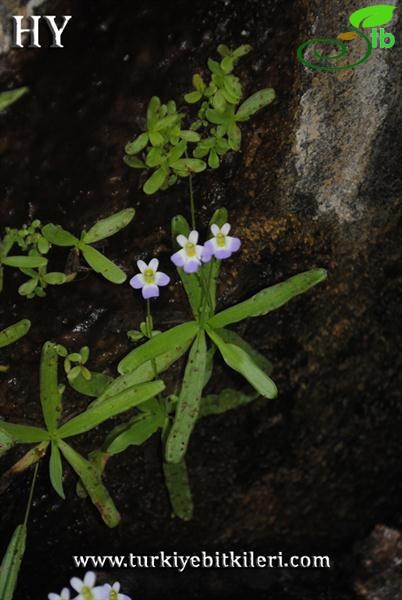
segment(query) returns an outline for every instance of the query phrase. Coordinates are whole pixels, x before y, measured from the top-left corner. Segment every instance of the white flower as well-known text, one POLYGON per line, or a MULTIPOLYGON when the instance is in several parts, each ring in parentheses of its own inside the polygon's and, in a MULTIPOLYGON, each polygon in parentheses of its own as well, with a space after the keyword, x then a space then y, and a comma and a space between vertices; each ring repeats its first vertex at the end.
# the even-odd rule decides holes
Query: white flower
POLYGON ((112 587, 109 583, 104 586, 104 594, 105 592, 104 600, 130 600, 132 599, 128 596, 124 594, 120 593, 120 587, 121 587, 119 582, 115 582, 112 587))
POLYGON ((87 572, 85 575, 83 580, 73 577, 70 582, 73 589, 78 592, 78 596, 73 600, 104 600, 104 595, 103 586, 95 587, 96 580, 96 576, 94 572, 87 572))
POLYGON ((70 600, 70 590, 67 588, 63 588, 59 596, 59 594, 52 593, 48 594, 48 600, 70 600))
POLYGON ((201 259, 203 250, 202 246, 197 244, 199 236, 198 231, 191 231, 188 238, 183 235, 177 235, 177 243, 183 248, 171 256, 172 262, 178 267, 182 267, 186 273, 195 273, 201 265, 201 259))
POLYGON ((213 237, 205 243, 202 258, 203 262, 208 262, 213 256, 220 260, 228 258, 235 252, 239 250, 241 243, 240 239, 228 235, 231 228, 230 223, 225 223, 221 228, 215 224, 211 225, 211 230, 213 237))
POLYGON ((145 300, 146 299, 159 296, 159 286, 165 286, 169 284, 170 278, 164 273, 157 270, 159 265, 159 259, 153 258, 148 265, 142 260, 137 261, 137 266, 140 271, 140 273, 134 276, 130 281, 130 285, 135 289, 142 289, 142 294, 145 300))

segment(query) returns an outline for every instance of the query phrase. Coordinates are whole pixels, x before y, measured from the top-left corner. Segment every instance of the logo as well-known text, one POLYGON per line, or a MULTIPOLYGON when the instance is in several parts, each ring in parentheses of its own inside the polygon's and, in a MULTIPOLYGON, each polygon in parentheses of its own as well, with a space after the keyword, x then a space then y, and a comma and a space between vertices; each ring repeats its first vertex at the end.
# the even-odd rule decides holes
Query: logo
POLYGON ((348 30, 338 35, 337 39, 325 38, 318 38, 305 42, 298 47, 297 54, 297 58, 306 66, 314 69, 326 71, 339 71, 345 69, 356 67, 364 62, 370 57, 372 50, 378 48, 385 49, 393 47, 395 43, 395 38, 393 34, 386 32, 383 26, 391 21, 396 7, 391 5, 376 5, 357 10, 348 18, 352 27, 347 26, 348 30), (330 43, 335 44, 340 48, 340 52, 335 56, 325 56, 321 54, 315 49, 313 53, 316 59, 323 61, 334 61, 339 59, 346 55, 347 51, 347 47, 343 41, 352 42, 359 37, 363 39, 366 45, 366 50, 364 56, 355 63, 341 66, 324 66, 317 64, 313 64, 304 58, 304 52, 306 48, 312 44, 321 43, 330 43), (367 29, 372 28, 371 33, 363 33, 362 28, 367 29))

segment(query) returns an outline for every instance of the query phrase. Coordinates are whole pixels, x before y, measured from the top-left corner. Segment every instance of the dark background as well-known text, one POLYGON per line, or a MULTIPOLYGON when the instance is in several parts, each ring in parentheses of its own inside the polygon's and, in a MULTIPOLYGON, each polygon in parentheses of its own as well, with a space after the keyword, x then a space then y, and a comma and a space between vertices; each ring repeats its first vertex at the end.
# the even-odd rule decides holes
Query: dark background
MULTIPOLYGON (((258 401, 244 409, 201 421, 192 437, 188 460, 196 510, 191 524, 172 519, 161 471, 161 448, 157 437, 110 462, 105 480, 123 517, 118 530, 108 531, 91 505, 75 496, 75 476, 66 468, 67 502, 59 501, 49 487, 46 460, 41 468, 17 600, 37 600, 63 587, 74 573, 72 554, 116 554, 176 550, 183 553, 217 549, 256 549, 263 553, 328 554, 333 560, 331 571, 188 571, 180 576, 174 572, 150 571, 116 574, 132 597, 145 599, 252 598, 277 599, 352 599, 357 591, 371 599, 375 567, 366 564, 367 538, 377 524, 401 527, 401 268, 400 233, 401 199, 400 26, 392 25, 398 43, 393 51, 380 51, 361 67, 337 74, 305 70, 295 57, 298 44, 319 34, 336 37, 351 12, 361 6, 352 1, 341 8, 328 1, 174 1, 163 4, 153 1, 61 0, 41 8, 44 14, 73 14, 73 20, 66 29, 64 50, 15 50, 0 59, 1 89, 29 85, 31 93, 0 118, 0 215, 2 228, 21 224, 35 218, 59 223, 76 234, 99 218, 133 205, 138 212, 128 229, 103 244, 102 249, 131 275, 137 259, 157 255, 175 283, 155 306, 155 325, 163 329, 188 317, 188 305, 169 265, 171 216, 189 212, 186 182, 148 199, 142 192, 139 174, 122 163, 123 146, 140 131, 150 95, 179 100, 191 87, 191 75, 201 69, 219 44, 251 43, 255 50, 242 61, 239 70, 247 95, 262 87, 275 87, 278 100, 243 127, 242 153, 228 157, 220 171, 202 174, 194 180, 200 227, 204 233, 210 215, 217 206, 227 206, 234 229, 243 241, 242 254, 223 265, 221 307, 245 298, 264 287, 306 269, 321 266, 329 270, 327 282, 273 314, 242 324, 238 331, 272 360, 280 393, 276 402, 258 401)), ((111 371, 130 346, 125 331, 137 327, 143 316, 143 304, 127 285, 115 286, 92 274, 82 273, 73 284, 49 291, 47 298, 27 301, 15 294, 21 279, 8 270, 1 300, 0 327, 27 316, 34 323, 29 336, 3 353, 13 367, 0 381, 0 418, 39 425, 38 369, 41 345, 49 338, 76 350, 87 343, 92 351, 91 368, 111 371)), ((31 476, 23 475, 0 499, 0 553, 23 515, 31 476)), ((241 384, 218 363, 210 391, 241 384)), ((86 453, 101 443, 108 426, 76 441, 77 448, 86 453)), ((378 570, 388 571, 400 541, 396 532, 378 570)), ((82 397, 69 395, 65 402, 65 416, 74 414, 86 405, 82 397)), ((4 469, 23 453, 21 447, 3 459, 4 469)), ((388 530, 378 530, 372 544, 386 544, 388 530)), ((402 597, 385 591, 386 575, 379 599, 402 597)), ((54 266, 64 268, 62 252, 54 266)))

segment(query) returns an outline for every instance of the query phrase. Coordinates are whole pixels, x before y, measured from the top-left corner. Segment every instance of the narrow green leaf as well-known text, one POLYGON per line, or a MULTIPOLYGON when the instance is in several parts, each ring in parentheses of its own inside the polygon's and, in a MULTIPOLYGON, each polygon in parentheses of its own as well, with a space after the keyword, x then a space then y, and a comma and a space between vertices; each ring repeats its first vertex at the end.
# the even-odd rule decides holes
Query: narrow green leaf
POLYGON ((194 104, 200 101, 202 97, 202 95, 201 93, 197 91, 193 91, 186 94, 185 94, 184 98, 187 103, 190 104, 194 104))
POLYGON ((132 372, 145 363, 167 353, 172 352, 172 359, 176 360, 183 355, 192 339, 194 338, 198 330, 198 324, 194 321, 190 321, 179 325, 154 337, 132 351, 125 357, 120 362, 118 366, 118 372, 123 375, 127 373, 132 372))
POLYGON ((62 285, 67 282, 67 277, 65 273, 59 272, 49 272, 51 273, 46 273, 43 278, 44 278, 45 282, 50 285, 62 285))
POLYGON ((49 470, 50 480, 54 489, 61 498, 65 500, 65 496, 63 486, 63 473, 62 462, 60 452, 56 442, 52 442, 51 447, 51 454, 49 464, 49 470))
POLYGON ((327 275, 325 269, 316 269, 298 274, 285 281, 263 290, 247 300, 225 310, 212 317, 207 324, 214 328, 221 328, 244 319, 264 315, 280 307, 296 296, 305 292, 322 281, 326 279, 327 275))
POLYGON ((103 394, 108 387, 113 382, 113 378, 109 376, 102 373, 91 372, 91 377, 89 380, 85 378, 80 373, 73 381, 69 380, 70 386, 79 393, 83 395, 97 398, 103 394))
POLYGON ((135 209, 129 208, 114 214, 107 218, 99 220, 84 236, 83 241, 87 244, 91 244, 109 237, 112 236, 127 226, 133 219, 135 214, 135 209))
POLYGON ((137 154, 143 150, 146 146, 148 144, 149 138, 148 134, 145 132, 141 134, 132 142, 127 144, 125 148, 125 151, 127 155, 131 156, 137 154))
POLYGON ((146 169, 146 165, 144 161, 140 159, 136 156, 131 156, 125 155, 123 158, 124 163, 131 168, 138 169, 146 169))
POLYGON ((236 114, 236 121, 246 121, 253 115, 261 109, 267 106, 273 102, 276 96, 274 89, 270 88, 266 88, 258 91, 253 94, 242 103, 238 110, 236 114))
POLYGON ((200 401, 204 384, 207 353, 206 341, 204 331, 199 331, 191 349, 186 367, 179 399, 176 410, 175 419, 167 439, 166 446, 166 458, 167 462, 179 463, 185 455, 191 434, 198 417, 200 401))
POLYGON ((0 428, 0 458, 6 454, 11 448, 14 444, 13 439, 8 435, 6 431, 0 428))
POLYGON ((23 557, 25 552, 26 545, 27 529, 25 524, 17 526, 11 539, 0 567, 0 600, 13 600, 14 594, 16 587, 23 557))
POLYGON ((227 365, 239 373, 262 395, 267 398, 272 399, 276 397, 278 392, 275 384, 270 378, 253 360, 248 353, 243 350, 240 346, 230 343, 226 343, 222 338, 219 332, 208 327, 207 332, 212 341, 216 344, 223 358, 227 365))
POLYGON ((158 418, 158 415, 150 414, 140 414, 123 431, 119 433, 107 447, 106 452, 111 455, 115 455, 124 451, 130 446, 137 446, 141 445, 146 441, 163 425, 158 418))
POLYGON ((121 284, 125 282, 127 278, 126 274, 116 265, 97 250, 89 245, 83 244, 81 246, 82 253, 85 259, 90 266, 96 273, 100 273, 104 278, 113 283, 117 284, 121 284))
POLYGON ((18 293, 22 296, 28 296, 33 293, 38 284, 38 280, 37 278, 33 278, 20 285, 18 289, 18 293))
POLYGON ((251 393, 247 393, 241 390, 225 389, 218 394, 212 394, 202 398, 201 401, 199 419, 211 415, 218 415, 226 412, 246 405, 252 402, 258 398, 259 394, 253 390, 251 393))
POLYGON ((2 259, 2 263, 7 266, 21 268, 37 268, 46 266, 48 261, 45 257, 41 256, 8 256, 2 259))
POLYGON ((29 91, 29 87, 24 87, 10 91, 5 91, 0 93, 0 112, 4 110, 16 102, 29 91))
POLYGON ((194 509, 186 462, 183 460, 176 464, 164 462, 163 467, 166 485, 173 510, 176 516, 185 521, 188 521, 192 519, 194 509))
POLYGON ((43 347, 42 351, 40 367, 40 396, 42 411, 47 428, 50 432, 54 432, 57 428, 58 423, 61 413, 61 396, 58 384, 58 357, 57 346, 50 342, 46 342, 43 347))
POLYGON ((172 169, 189 174, 194 173, 199 173, 205 170, 207 166, 205 162, 199 159, 191 158, 184 158, 178 160, 170 165, 172 169))
POLYGON ((99 511, 103 520, 107 526, 112 528, 117 526, 120 521, 120 516, 109 493, 103 484, 99 472, 90 462, 86 460, 70 446, 61 440, 59 440, 58 444, 61 451, 65 458, 74 470, 81 481, 91 500, 99 511))
POLYGON ((24 319, 4 329, 0 333, 0 348, 7 346, 15 342, 26 335, 30 329, 31 323, 28 319, 24 319))
POLYGON ((52 224, 48 224, 42 228, 42 232, 43 236, 51 243, 57 246, 68 247, 73 247, 79 245, 79 240, 74 236, 70 233, 62 228, 61 226, 52 224))
POLYGON ((249 354, 251 359, 256 363, 258 367, 264 371, 267 375, 271 375, 273 368, 272 363, 256 350, 249 344, 240 336, 236 333, 230 330, 224 329, 220 329, 219 332, 220 337, 227 343, 233 344, 238 346, 248 354, 249 354))
POLYGON ((15 443, 36 443, 44 441, 49 440, 49 434, 46 430, 26 425, 22 425, 10 423, 0 420, 0 428, 8 434, 12 439, 15 443))
POLYGON ((161 188, 165 181, 167 174, 165 170, 161 168, 159 168, 152 174, 150 178, 148 178, 143 187, 143 191, 148 195, 151 195, 157 192, 161 188))
POLYGON ((136 406, 146 401, 155 396, 164 390, 165 386, 163 382, 159 380, 129 388, 114 396, 108 397, 95 405, 91 405, 86 411, 75 417, 63 425, 58 431, 58 436, 65 438, 78 435, 86 432, 94 428, 105 421, 136 406))

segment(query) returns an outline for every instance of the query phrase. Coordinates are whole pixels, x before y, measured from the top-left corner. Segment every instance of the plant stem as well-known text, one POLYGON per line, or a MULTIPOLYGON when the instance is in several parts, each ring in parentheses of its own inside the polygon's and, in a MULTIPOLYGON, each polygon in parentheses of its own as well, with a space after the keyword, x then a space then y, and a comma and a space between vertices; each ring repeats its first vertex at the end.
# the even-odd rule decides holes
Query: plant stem
POLYGON ((194 230, 196 229, 195 210, 194 194, 193 189, 192 175, 190 173, 189 175, 189 191, 190 201, 191 221, 192 229, 194 230))
POLYGON ((37 477, 39 465, 39 463, 37 463, 35 467, 34 473, 31 485, 28 501, 26 510, 25 514, 24 523, 23 523, 26 528, 28 521, 33 499, 34 491, 37 477))

